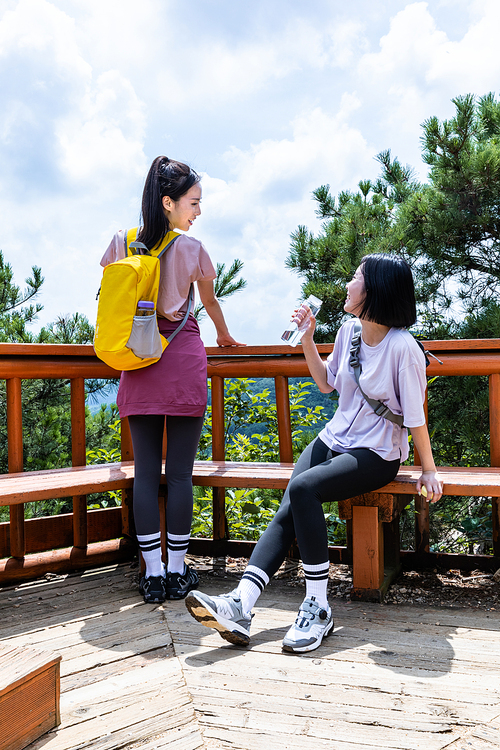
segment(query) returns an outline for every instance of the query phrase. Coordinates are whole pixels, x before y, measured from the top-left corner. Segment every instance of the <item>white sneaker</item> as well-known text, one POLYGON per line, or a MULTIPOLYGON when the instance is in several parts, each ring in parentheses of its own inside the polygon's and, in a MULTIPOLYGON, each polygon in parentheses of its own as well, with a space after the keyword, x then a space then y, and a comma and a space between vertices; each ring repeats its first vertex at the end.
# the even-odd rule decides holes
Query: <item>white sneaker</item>
POLYGON ((323 638, 329 635, 333 629, 334 623, 330 606, 327 611, 317 603, 316 598, 313 596, 309 598, 305 598, 301 605, 295 622, 288 631, 283 641, 282 648, 286 651, 301 653, 314 650, 320 646, 323 638))
POLYGON ((222 595, 212 597, 197 591, 191 591, 185 601, 190 614, 199 622, 207 627, 215 628, 222 638, 235 645, 248 645, 250 638, 250 625, 253 614, 243 614, 241 600, 237 595, 235 591, 222 595))

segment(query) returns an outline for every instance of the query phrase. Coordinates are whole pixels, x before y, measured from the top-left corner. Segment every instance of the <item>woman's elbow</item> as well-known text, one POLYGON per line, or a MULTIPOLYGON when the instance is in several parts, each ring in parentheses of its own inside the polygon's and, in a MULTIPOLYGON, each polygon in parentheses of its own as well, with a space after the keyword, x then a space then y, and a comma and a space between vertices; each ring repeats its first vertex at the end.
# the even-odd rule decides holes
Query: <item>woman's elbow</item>
POLYGON ((317 385, 321 393, 327 394, 331 393, 334 389, 327 383, 322 383, 317 385))

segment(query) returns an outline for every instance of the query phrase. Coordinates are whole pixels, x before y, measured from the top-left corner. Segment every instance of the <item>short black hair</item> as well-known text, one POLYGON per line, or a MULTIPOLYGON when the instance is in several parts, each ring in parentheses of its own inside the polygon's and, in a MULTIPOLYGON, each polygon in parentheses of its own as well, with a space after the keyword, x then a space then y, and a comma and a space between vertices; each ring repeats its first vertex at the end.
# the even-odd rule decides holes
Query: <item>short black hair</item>
POLYGON ((361 262, 360 268, 364 279, 366 294, 359 317, 385 326, 400 328, 408 328, 416 322, 416 306, 414 284, 411 268, 405 260, 398 256, 386 253, 366 255, 361 262))

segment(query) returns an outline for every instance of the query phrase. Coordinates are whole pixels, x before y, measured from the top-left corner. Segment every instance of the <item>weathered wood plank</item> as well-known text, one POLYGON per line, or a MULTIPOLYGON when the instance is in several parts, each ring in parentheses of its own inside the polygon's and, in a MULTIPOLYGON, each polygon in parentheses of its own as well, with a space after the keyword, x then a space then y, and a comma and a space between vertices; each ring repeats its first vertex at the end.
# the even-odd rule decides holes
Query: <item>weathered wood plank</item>
MULTIPOLYGON (((406 672, 410 670, 429 670, 435 675, 452 673, 461 674, 466 681, 481 676, 483 688, 487 689, 491 684, 496 691, 496 679, 500 666, 500 658, 497 645, 496 652, 491 648, 490 659, 486 642, 478 649, 478 641, 468 650, 467 641, 457 641, 452 644, 443 638, 432 644, 425 638, 421 644, 417 639, 396 640, 393 633, 382 635, 378 642, 368 634, 361 633, 356 637, 345 637, 341 625, 321 646, 321 658, 342 662, 347 661, 354 664, 367 664, 376 663, 382 668, 406 672)), ((256 610, 255 626, 252 630, 251 647, 267 653, 281 654, 281 640, 293 619, 282 618, 280 628, 272 627, 279 621, 269 622, 270 630, 258 630, 259 624, 257 620, 260 611, 256 610)), ((213 646, 220 645, 220 637, 216 634, 206 636, 199 627, 187 623, 182 631, 171 630, 184 646, 190 644, 195 647, 199 643, 213 646)))
MULTIPOLYGON (((0 592, 4 616, 17 602, 21 617, 0 630, 11 635, 0 642, 9 647, 23 643, 48 650, 59 644, 63 669, 61 704, 63 725, 29 750, 112 750, 139 746, 142 750, 249 749, 290 748, 304 750, 368 750, 372 748, 462 750, 459 737, 492 750, 491 739, 498 730, 493 722, 500 713, 500 684, 497 677, 500 639, 498 620, 483 612, 404 606, 399 608, 334 600, 336 631, 316 652, 299 657, 281 653, 281 639, 294 618, 304 592, 297 589, 280 589, 279 582, 273 583, 259 600, 253 624, 251 646, 245 650, 230 645, 191 618, 182 602, 166 602, 163 606, 143 605, 129 566, 125 566, 21 586, 0 592)), ((231 588, 231 582, 204 581, 201 588, 212 593, 231 588)))
POLYGON ((317 717, 296 716, 290 711, 285 715, 272 711, 254 710, 248 706, 242 708, 227 706, 221 707, 212 702, 204 705, 203 713, 199 716, 202 727, 212 727, 223 733, 228 727, 238 728, 242 737, 256 732, 267 735, 281 736, 281 747, 286 746, 289 737, 301 736, 309 742, 305 746, 313 747, 313 739, 334 740, 337 745, 344 744, 346 748, 359 743, 380 748, 391 748, 405 750, 440 750, 461 735, 457 730, 446 730, 442 733, 438 732, 423 732, 393 728, 389 732, 386 727, 374 725, 367 726, 317 717))

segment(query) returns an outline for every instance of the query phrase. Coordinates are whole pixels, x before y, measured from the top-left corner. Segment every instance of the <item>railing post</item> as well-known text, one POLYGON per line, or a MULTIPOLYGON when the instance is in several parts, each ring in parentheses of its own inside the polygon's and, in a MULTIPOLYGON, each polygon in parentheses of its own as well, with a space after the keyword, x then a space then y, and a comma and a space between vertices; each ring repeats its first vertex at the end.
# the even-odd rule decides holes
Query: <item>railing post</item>
POLYGON ((288 379, 286 376, 275 376, 275 383, 276 405, 277 412, 278 430, 280 460, 283 463, 293 463, 293 452, 290 411, 288 379))
MULTIPOLYGON (((422 554, 429 552, 430 530, 429 504, 423 496, 414 495, 415 515, 415 550, 417 557, 422 554)), ((424 405, 424 409, 426 421, 428 424, 428 395, 426 390, 424 405)), ((414 461, 415 465, 420 465, 421 460, 417 450, 414 445, 414 461)))
MULTIPOLYGON (((490 460, 491 466, 500 467, 500 374, 493 374, 489 376, 489 410, 490 432, 490 460)), ((498 497, 492 497, 492 504, 493 547, 493 554, 500 557, 500 502, 498 497)))
MULTIPOLYGON (((225 425, 224 402, 224 379, 219 376, 212 376, 211 381, 212 425, 212 460, 225 460, 225 425)), ((221 540, 227 538, 227 524, 225 510, 225 489, 222 487, 213 487, 213 540, 221 540)))
MULTIPOLYGON (((21 378, 15 377, 6 380, 7 418, 8 456, 8 473, 23 472, 23 446, 22 423, 22 401, 21 378)), ((10 555, 15 558, 24 559, 25 552, 24 505, 10 506, 10 555)))
MULTIPOLYGON (((85 405, 85 390, 84 379, 79 377, 71 380, 71 424, 72 446, 72 466, 86 466, 85 405)), ((85 550, 88 544, 87 527, 87 496, 73 496, 73 547, 85 550)))

